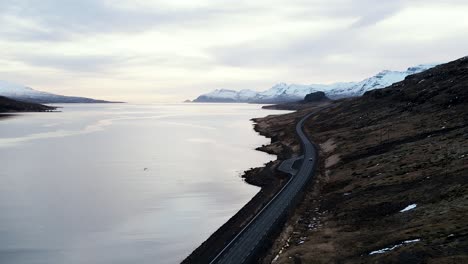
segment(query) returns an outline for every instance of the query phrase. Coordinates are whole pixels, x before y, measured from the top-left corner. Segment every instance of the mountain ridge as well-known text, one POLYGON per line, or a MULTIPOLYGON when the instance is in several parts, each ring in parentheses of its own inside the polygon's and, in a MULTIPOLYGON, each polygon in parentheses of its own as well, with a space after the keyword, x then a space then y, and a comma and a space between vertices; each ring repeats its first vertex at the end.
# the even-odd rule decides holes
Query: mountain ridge
POLYGON ((8 97, 12 99, 26 102, 43 104, 52 103, 117 103, 119 102, 114 102, 89 98, 85 97, 73 96, 67 96, 50 93, 36 90, 32 88, 18 84, 13 83, 6 81, 0 80, 0 96, 8 97))
POLYGON ((370 77, 358 82, 338 82, 330 84, 311 84, 307 85, 301 84, 289 84, 282 82, 276 84, 269 89, 259 92, 247 89, 243 89, 239 91, 228 89, 217 89, 211 92, 199 96, 192 102, 220 102, 253 103, 270 103, 291 102, 301 100, 308 94, 321 91, 325 92, 326 96, 332 99, 361 96, 366 92, 375 89, 386 87, 403 80, 407 76, 427 70, 438 64, 421 64, 416 66, 410 67, 403 71, 398 71, 384 70, 370 77))

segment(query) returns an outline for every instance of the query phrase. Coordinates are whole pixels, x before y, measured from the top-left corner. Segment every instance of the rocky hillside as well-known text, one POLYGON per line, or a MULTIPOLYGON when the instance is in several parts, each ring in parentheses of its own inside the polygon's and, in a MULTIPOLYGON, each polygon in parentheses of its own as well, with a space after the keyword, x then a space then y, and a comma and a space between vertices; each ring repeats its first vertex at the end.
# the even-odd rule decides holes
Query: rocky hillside
POLYGON ((318 107, 327 105, 331 103, 331 99, 328 98, 324 92, 318 91, 320 92, 314 92, 306 95, 302 100, 294 102, 289 102, 278 104, 268 105, 262 106, 263 109, 286 110, 297 110, 309 108, 314 107, 318 107))
MULTIPOLYGON (((468 58, 463 58, 408 77, 388 88, 366 92, 363 97, 337 101, 309 120, 305 127, 308 134, 321 148, 320 170, 315 181, 306 191, 304 199, 284 227, 282 233, 264 259, 263 263, 356 263, 468 263, 468 141, 468 58)), ((307 113, 307 108, 288 116, 292 120, 307 113)))
POLYGON ((33 103, 23 102, 0 96, 0 113, 11 112, 38 112, 51 111, 57 109, 54 107, 52 107, 44 105, 33 103))
POLYGON ((318 91, 320 92, 316 92, 308 94, 305 96, 303 101, 306 103, 310 103, 319 102, 328 101, 330 100, 326 95, 324 92, 318 91))

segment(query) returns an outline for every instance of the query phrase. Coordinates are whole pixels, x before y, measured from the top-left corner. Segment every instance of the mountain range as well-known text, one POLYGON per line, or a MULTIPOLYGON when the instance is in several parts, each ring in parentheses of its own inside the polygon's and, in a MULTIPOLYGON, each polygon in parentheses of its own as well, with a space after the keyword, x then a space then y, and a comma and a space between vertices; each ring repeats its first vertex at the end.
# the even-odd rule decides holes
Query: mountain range
POLYGON ((35 103, 93 103, 110 103, 112 102, 102 100, 98 100, 84 97, 70 96, 59 95, 35 90, 29 87, 0 80, 0 96, 2 96, 21 101, 35 103))
POLYGON ((375 89, 387 87, 397 82, 404 80, 406 76, 421 72, 436 66, 435 64, 425 64, 409 68, 404 71, 396 71, 384 70, 373 76, 365 79, 359 82, 341 82, 330 84, 312 84, 308 85, 279 83, 267 90, 261 92, 245 89, 238 91, 226 89, 217 89, 211 92, 199 96, 192 102, 231 102, 254 103, 272 103, 289 102, 301 100, 308 94, 319 91, 325 92, 326 96, 332 99, 361 96, 366 92, 375 89))

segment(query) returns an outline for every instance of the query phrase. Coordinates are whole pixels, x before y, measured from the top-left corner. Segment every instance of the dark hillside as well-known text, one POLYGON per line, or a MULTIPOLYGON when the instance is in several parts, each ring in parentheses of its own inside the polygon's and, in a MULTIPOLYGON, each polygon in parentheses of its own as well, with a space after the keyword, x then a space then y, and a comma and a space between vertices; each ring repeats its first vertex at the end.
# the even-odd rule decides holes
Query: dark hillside
POLYGON ((386 88, 367 92, 363 97, 335 102, 332 107, 309 119, 306 128, 310 136, 321 148, 321 169, 314 185, 309 188, 305 199, 290 220, 273 248, 265 259, 265 264, 277 256, 277 263, 362 263, 468 263, 468 62, 468 58, 463 58, 408 77, 404 80, 386 88))
POLYGON ((11 99, 6 97, 0 96, 0 113, 9 112, 38 112, 51 111, 57 109, 54 107, 52 107, 44 105, 33 103, 24 102, 11 99))

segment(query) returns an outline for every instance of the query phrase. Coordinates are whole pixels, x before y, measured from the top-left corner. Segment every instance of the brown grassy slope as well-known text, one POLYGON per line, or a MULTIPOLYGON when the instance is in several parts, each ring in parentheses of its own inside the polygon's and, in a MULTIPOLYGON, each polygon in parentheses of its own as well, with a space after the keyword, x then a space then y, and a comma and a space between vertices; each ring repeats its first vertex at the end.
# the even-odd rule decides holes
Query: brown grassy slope
POLYGON ((384 89, 371 91, 360 98, 338 102, 331 108, 310 119, 306 126, 306 130, 312 139, 321 146, 321 168, 315 184, 309 188, 305 199, 298 208, 264 262, 268 263, 280 253, 274 263, 468 263, 468 77, 468 59, 464 58, 406 78, 401 82, 384 89), (419 242, 404 244, 384 253, 368 255, 373 251, 398 245, 404 241, 420 239, 419 242), (399 211, 411 204, 418 204, 415 209, 405 212, 399 211))

